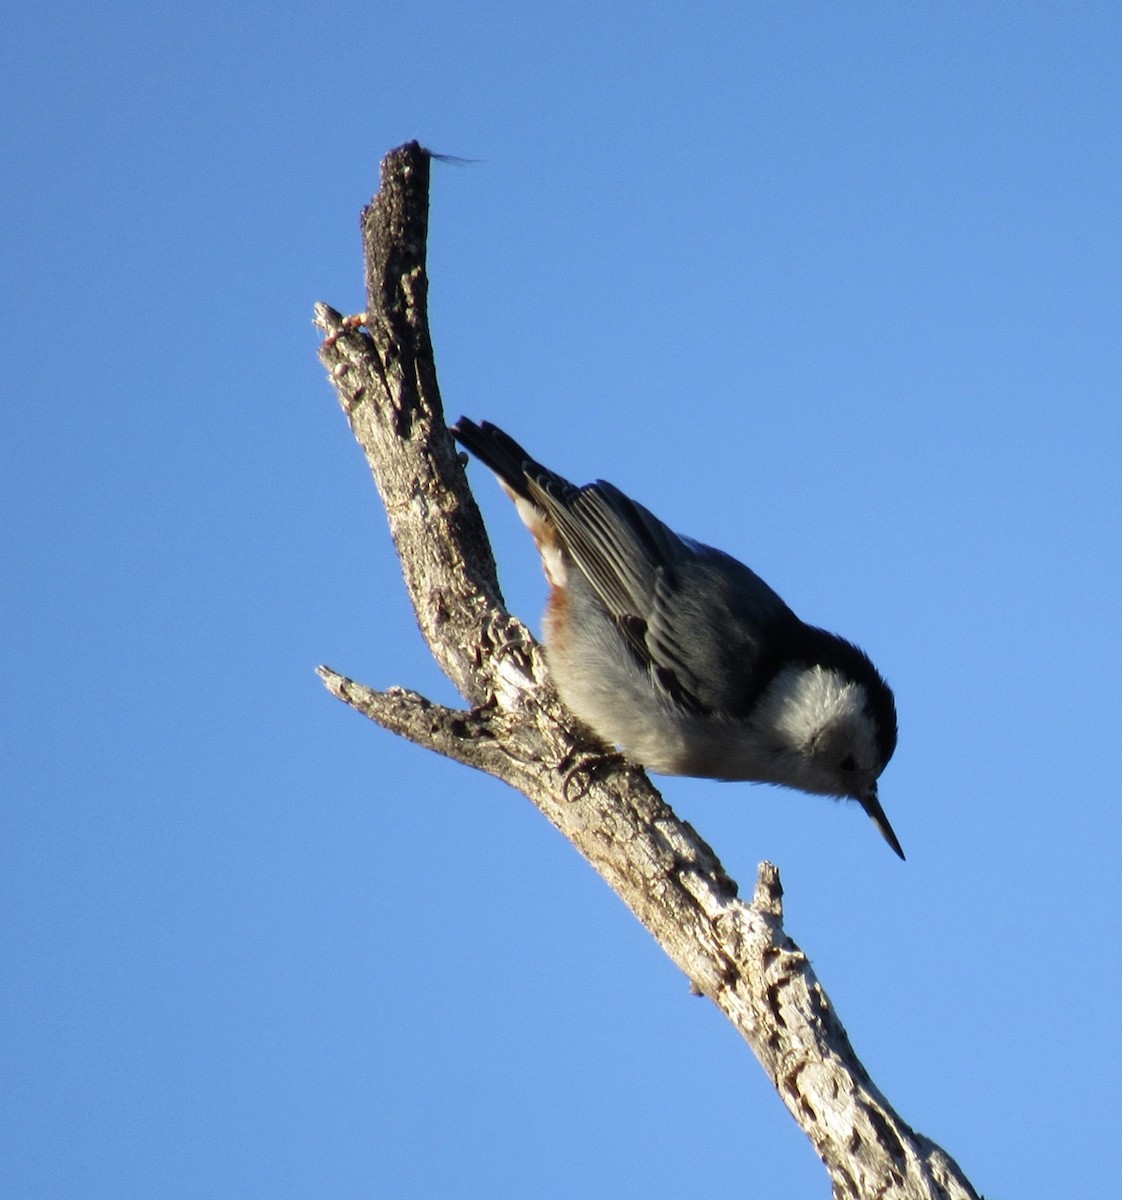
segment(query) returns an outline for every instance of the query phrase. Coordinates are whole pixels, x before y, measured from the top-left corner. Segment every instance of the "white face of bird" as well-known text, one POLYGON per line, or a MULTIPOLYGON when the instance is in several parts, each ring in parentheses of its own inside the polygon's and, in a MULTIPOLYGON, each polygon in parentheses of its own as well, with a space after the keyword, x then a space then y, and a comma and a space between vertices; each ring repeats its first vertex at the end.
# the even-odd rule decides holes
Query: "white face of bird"
POLYGON ((774 781, 815 793, 858 799, 869 793, 882 769, 876 726, 864 686, 832 668, 794 664, 779 672, 758 702, 751 722, 761 736, 772 744, 776 756, 774 781))

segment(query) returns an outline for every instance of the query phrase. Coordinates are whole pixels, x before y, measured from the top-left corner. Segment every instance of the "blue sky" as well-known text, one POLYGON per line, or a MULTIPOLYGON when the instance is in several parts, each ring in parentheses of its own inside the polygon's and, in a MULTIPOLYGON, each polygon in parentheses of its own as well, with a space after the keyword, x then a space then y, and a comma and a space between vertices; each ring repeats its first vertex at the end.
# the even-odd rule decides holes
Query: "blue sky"
MULTIPOLYGON (((13 17, 3 44, 3 435, 0 446, 3 661, 0 1193, 14 1197, 644 1197, 690 1190, 824 1196, 824 1173, 745 1047, 556 832, 515 792, 370 727, 323 692, 314 665, 454 700, 417 636, 374 490, 315 356, 312 303, 361 307, 358 219, 386 150, 408 139, 479 162, 433 170, 430 313, 448 414, 493 419, 571 479, 611 478, 676 527, 747 560, 805 617, 867 647, 897 692, 902 738, 880 793, 910 860, 899 863, 858 810, 774 789, 670 779, 663 790, 746 888, 765 857, 784 873, 788 929, 810 955, 873 1077, 907 1120, 945 1146, 988 1197, 1113 1193, 1118 1059, 1118 825, 1120 432, 1119 11, 1115 5, 526 4, 216 5, 41 5, 13 17)), ((474 471, 512 609, 536 624, 545 588, 528 538, 487 473, 474 471)))

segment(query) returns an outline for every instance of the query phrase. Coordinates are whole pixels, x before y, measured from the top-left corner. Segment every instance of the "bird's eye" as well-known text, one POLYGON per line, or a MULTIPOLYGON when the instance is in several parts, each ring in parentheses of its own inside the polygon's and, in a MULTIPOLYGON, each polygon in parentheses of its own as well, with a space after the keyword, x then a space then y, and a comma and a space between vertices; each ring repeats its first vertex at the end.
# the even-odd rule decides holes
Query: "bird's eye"
POLYGON ((857 765, 853 756, 849 755, 839 763, 840 769, 845 772, 852 772, 856 770, 857 765))

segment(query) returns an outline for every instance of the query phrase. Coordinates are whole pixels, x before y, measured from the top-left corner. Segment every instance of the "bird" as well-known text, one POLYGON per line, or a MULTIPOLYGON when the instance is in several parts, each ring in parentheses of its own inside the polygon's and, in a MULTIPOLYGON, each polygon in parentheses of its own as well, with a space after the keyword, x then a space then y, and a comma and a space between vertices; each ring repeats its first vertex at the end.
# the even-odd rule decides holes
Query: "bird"
POLYGON ((867 654, 853 643, 802 621, 761 577, 731 555, 673 531, 646 508, 603 479, 579 487, 542 465, 496 425, 462 418, 450 428, 457 441, 496 475, 535 540, 551 590, 542 626, 549 673, 564 704, 600 738, 655 774, 781 785, 808 793, 857 801, 895 853, 904 860, 904 852, 878 798, 878 779, 896 750, 898 731, 894 694, 867 654))

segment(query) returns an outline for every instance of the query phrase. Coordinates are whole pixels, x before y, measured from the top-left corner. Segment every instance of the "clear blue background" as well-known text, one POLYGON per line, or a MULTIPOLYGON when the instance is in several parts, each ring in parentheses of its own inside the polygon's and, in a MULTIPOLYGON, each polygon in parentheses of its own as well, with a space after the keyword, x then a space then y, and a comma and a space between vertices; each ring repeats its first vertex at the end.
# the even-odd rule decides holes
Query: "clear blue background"
MULTIPOLYGON (((862 642, 897 689, 903 736, 881 793, 910 859, 900 864, 857 809, 773 789, 671 779, 664 791, 747 889, 764 857, 782 868, 789 930, 809 953, 872 1075, 907 1120, 945 1146, 988 1197, 1106 1196, 1117 1191, 1119 599, 1122 12, 1113 4, 214 4, 40 4, 11 17, 3 45, 2 619, 3 671, 0 1193, 7 1197, 644 1197, 687 1193, 826 1196, 826 1177, 749 1052, 572 850, 519 794, 377 731, 324 693, 315 664, 453 700, 416 634, 374 489, 315 355, 312 302, 362 307, 358 220, 385 152, 408 138, 479 163, 434 168, 430 260, 433 329, 447 410, 499 421, 572 479, 611 478, 680 529, 744 557, 806 617, 862 642)), ((530 542, 487 473, 475 470, 512 608, 535 623, 545 591, 530 542)))

